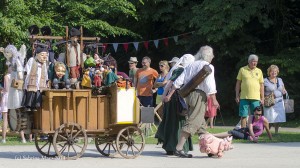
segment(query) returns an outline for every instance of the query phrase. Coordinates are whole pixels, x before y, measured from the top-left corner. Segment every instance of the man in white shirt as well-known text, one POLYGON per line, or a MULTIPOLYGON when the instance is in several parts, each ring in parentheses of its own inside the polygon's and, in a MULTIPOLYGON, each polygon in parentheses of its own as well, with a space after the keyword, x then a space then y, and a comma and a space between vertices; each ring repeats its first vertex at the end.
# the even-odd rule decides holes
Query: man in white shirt
POLYGON ((215 95, 217 93, 215 80, 214 75, 214 66, 210 64, 214 57, 212 48, 208 46, 202 46, 198 52, 195 56, 195 62, 186 67, 181 75, 174 81, 172 89, 173 90, 179 89, 183 85, 188 83, 205 65, 209 65, 213 73, 210 74, 191 92, 189 94, 185 99, 188 106, 189 107, 188 116, 186 120, 186 123, 182 129, 180 136, 179 141, 176 147, 175 155, 181 157, 191 158, 192 156, 191 154, 187 154, 182 150, 187 138, 192 135, 196 133, 200 135, 206 133, 204 115, 206 110, 206 106, 207 96, 211 96, 213 101, 213 105, 218 109, 219 105, 215 95))

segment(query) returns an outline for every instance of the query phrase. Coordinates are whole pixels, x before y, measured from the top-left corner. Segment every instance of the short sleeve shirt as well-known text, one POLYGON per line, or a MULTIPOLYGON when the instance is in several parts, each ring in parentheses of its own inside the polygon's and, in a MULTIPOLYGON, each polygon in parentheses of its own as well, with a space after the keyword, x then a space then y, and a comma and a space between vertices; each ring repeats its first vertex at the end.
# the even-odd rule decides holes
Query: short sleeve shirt
POLYGON ((138 69, 135 76, 136 76, 137 82, 137 90, 138 96, 153 96, 152 90, 153 86, 153 84, 155 80, 158 76, 158 72, 155 70, 151 68, 147 70, 142 69, 138 69))
POLYGON ((236 79, 240 81, 241 81, 241 92, 240 99, 247 99, 260 100, 260 89, 261 85, 260 84, 264 83, 263 75, 261 70, 258 68, 251 70, 248 65, 241 68, 240 69, 236 79))

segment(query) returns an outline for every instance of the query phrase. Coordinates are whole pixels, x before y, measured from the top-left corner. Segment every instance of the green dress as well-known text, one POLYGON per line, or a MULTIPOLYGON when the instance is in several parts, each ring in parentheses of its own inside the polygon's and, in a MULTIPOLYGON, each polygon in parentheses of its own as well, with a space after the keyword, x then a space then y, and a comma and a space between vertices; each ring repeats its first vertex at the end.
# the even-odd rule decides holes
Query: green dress
MULTIPOLYGON (((178 142, 182 126, 184 126, 185 122, 185 117, 177 114, 178 108, 178 97, 177 93, 174 93, 171 97, 169 102, 165 103, 164 102, 163 117, 162 121, 160 124, 156 133, 155 138, 157 138, 159 143, 163 143, 162 147, 167 153, 170 152, 175 152, 176 150, 176 146, 178 142)), ((190 136, 184 145, 183 150, 186 152, 193 150, 193 147, 191 138, 190 136)), ((173 71, 172 76, 170 79, 171 81, 175 81, 178 77, 183 71, 183 68, 179 68, 173 71)))

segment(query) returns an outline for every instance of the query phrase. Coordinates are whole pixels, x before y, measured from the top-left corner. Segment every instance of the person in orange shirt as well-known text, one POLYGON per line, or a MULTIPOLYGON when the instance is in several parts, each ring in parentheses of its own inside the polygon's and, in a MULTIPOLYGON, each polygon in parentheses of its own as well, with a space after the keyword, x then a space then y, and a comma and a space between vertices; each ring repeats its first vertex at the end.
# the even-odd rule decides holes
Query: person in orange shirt
POLYGON ((151 59, 150 58, 146 56, 147 57, 143 57, 142 62, 142 68, 138 69, 135 75, 135 80, 133 81, 136 81, 135 85, 137 92, 138 97, 142 106, 147 107, 152 107, 153 105, 153 93, 157 92, 156 91, 156 89, 153 89, 153 84, 156 79, 158 76, 158 72, 154 69, 150 67, 151 61, 151 59))

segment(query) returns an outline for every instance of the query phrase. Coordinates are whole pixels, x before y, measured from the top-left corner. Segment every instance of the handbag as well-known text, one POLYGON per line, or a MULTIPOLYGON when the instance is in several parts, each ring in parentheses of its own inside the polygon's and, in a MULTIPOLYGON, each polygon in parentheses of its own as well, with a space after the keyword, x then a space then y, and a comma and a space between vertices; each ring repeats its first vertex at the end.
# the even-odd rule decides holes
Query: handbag
POLYGON ((15 88, 19 90, 22 90, 23 88, 24 81, 22 80, 13 79, 11 85, 11 87, 15 88))
POLYGON ((294 111, 294 100, 293 99, 289 99, 288 93, 286 93, 286 98, 284 100, 285 113, 293 113, 294 111))
POLYGON ((264 97, 264 106, 266 107, 270 107, 274 105, 275 105, 274 93, 272 91, 272 93, 264 97))

